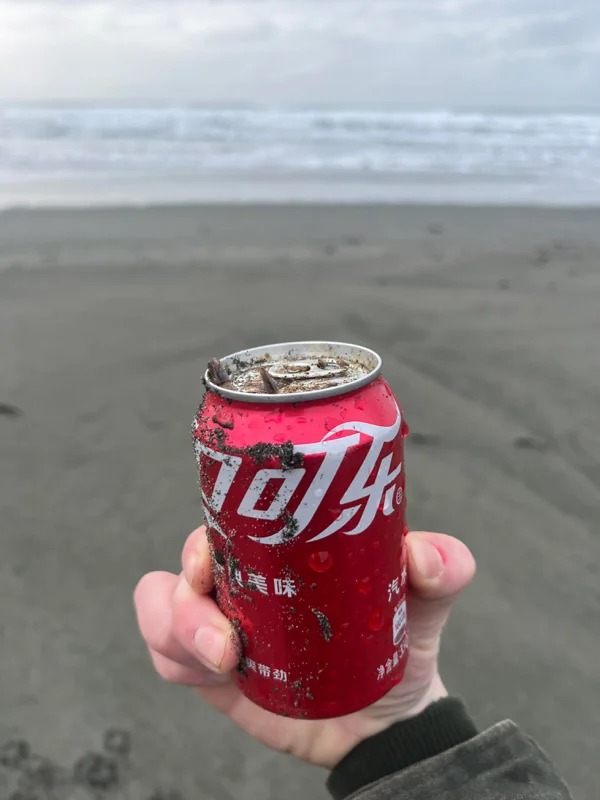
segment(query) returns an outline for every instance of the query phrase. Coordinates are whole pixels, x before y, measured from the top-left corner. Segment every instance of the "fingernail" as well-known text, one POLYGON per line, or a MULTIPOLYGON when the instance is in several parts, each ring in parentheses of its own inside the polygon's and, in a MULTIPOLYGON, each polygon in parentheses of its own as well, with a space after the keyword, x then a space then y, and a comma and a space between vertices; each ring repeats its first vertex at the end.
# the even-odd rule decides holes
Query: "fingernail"
POLYGON ((431 580, 439 576, 443 572, 444 563, 441 555, 435 546, 427 541, 414 538, 411 544, 411 554, 414 567, 423 579, 431 580))
POLYGON ((226 635, 223 630, 215 626, 206 626, 198 629, 194 637, 194 644, 201 660, 203 664, 213 671, 219 671, 224 657, 226 645, 226 635))

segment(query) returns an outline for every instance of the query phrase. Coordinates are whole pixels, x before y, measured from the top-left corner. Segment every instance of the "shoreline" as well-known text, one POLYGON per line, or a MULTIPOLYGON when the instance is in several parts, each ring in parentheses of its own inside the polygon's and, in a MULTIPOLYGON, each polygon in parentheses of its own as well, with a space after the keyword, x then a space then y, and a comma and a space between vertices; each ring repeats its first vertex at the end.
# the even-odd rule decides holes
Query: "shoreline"
POLYGON ((347 208, 356 209, 397 208, 420 209, 431 211, 443 209, 456 209, 462 211, 478 211, 487 210, 491 212, 516 210, 554 212, 600 211, 600 201, 588 204, 508 202, 504 201, 492 202, 478 202, 470 201, 458 202, 381 200, 377 201, 349 200, 322 201, 310 200, 212 200, 159 202, 155 201, 95 203, 85 204, 58 204, 28 203, 0 206, 0 215, 10 213, 24 213, 62 212, 67 213, 117 211, 131 212, 148 211, 199 210, 210 208, 221 209, 233 208, 244 209, 261 208, 265 209, 282 208, 289 210, 311 207, 324 209, 347 208))
POLYGON ((0 216, 14 214, 102 214, 116 212, 136 214, 150 212, 161 212, 248 211, 264 211, 301 212, 314 208, 325 212, 345 210, 351 213, 358 210, 369 213, 378 211, 403 210, 414 212, 458 214, 474 213, 490 215, 500 213, 523 212, 535 214, 571 214, 600 212, 600 203, 584 205, 501 202, 494 203, 469 201, 455 202, 433 201, 429 202, 413 201, 377 201, 349 200, 345 201, 281 200, 252 201, 236 200, 182 201, 156 201, 133 203, 124 202, 56 205, 30 204, 0 206, 0 216))
POLYGON ((423 205, 557 207, 600 207, 600 186, 578 179, 543 177, 527 180, 519 176, 463 175, 444 173, 432 175, 360 172, 356 174, 322 170, 312 173, 278 172, 202 172, 148 175, 112 173, 75 179, 68 177, 47 179, 41 176, 20 181, 0 181, 0 207, 136 207, 231 204, 326 205, 423 205))

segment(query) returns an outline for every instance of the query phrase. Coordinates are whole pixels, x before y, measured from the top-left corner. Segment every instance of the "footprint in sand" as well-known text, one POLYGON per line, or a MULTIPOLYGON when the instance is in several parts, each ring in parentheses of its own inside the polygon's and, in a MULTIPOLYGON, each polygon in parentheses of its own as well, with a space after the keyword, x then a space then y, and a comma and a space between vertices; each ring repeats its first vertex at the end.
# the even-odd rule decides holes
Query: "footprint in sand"
MULTIPOLYGON (((130 764, 129 759, 132 747, 132 738, 129 731, 115 727, 106 731, 103 738, 103 752, 88 751, 78 758, 72 769, 60 766, 49 759, 34 753, 29 742, 24 739, 13 739, 0 746, 0 794, 2 789, 2 767, 18 781, 18 790, 10 795, 11 800, 73 800, 77 798, 94 799, 110 795, 114 797, 124 789, 128 797, 127 785, 130 779, 130 764)), ((147 792, 147 800, 182 800, 182 794, 174 789, 158 787, 147 792)))
POLYGON ((30 756, 30 746, 28 742, 24 740, 13 740, 5 743, 0 749, 0 764, 10 769, 21 769, 30 756))
POLYGON ((532 436, 521 436, 513 439, 513 445, 516 449, 527 450, 533 450, 541 452, 546 451, 548 444, 546 440, 532 436))
POLYGON ((174 790, 163 790, 157 789, 149 796, 148 800, 182 800, 182 795, 178 791, 174 790))
POLYGON ((437 223, 432 223, 427 226, 427 232, 433 235, 442 235, 444 232, 444 225, 437 223))
POLYGON ((22 415, 22 410, 16 406, 11 404, 5 403, 0 402, 0 416, 13 417, 18 417, 22 415))
POLYGON ((441 440, 441 436, 435 434, 415 432, 411 432, 408 439, 409 443, 418 446, 434 446, 440 444, 441 440))
POLYGON ((103 744, 106 751, 117 755, 124 756, 130 753, 132 744, 131 735, 129 731, 117 728, 111 728, 106 731, 104 735, 103 744))
POLYGON ((545 247, 541 246, 536 248, 533 258, 533 263, 537 266, 541 267, 547 265, 551 260, 551 256, 550 251, 545 247))
POLYGON ((108 790, 117 786, 120 780, 118 765, 114 759, 105 755, 100 753, 88 752, 78 759, 74 766, 73 775, 76 782, 93 790, 108 790))

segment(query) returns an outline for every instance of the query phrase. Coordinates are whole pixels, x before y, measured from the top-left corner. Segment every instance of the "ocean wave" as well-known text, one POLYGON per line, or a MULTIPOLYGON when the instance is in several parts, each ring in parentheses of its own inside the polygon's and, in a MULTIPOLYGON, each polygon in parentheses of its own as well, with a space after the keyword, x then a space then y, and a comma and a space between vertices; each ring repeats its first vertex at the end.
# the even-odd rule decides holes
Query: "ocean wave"
POLYGON ((423 175, 478 176, 535 180, 547 178, 580 179, 600 174, 600 115, 572 114, 516 114, 481 112, 323 109, 281 109, 174 107, 106 107, 0 106, 0 171, 3 181, 28 177, 93 175, 117 169, 122 173, 160 175, 179 170, 240 173, 257 170, 275 173, 293 172, 311 174, 332 171, 353 176, 380 174, 415 176, 423 175))

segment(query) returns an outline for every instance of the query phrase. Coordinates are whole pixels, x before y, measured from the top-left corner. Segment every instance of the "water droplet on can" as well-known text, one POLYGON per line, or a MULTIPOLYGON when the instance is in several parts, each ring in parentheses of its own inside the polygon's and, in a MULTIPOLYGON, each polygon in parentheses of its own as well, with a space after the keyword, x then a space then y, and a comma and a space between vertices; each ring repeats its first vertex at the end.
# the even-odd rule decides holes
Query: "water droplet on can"
POLYGON ((410 434, 410 429, 403 416, 401 423, 401 427, 400 431, 402 438, 406 438, 410 434))
POLYGON ((361 411, 365 409, 366 405, 364 400, 361 398, 357 398, 354 403, 356 408, 361 411))
POLYGON ((373 631, 378 631, 382 628, 384 620, 383 614, 380 609, 375 609, 369 617, 368 624, 369 628, 373 631))
POLYGON ((349 629, 350 625, 350 623, 349 622, 345 622, 340 624, 340 630, 345 631, 349 629))
POLYGON ((283 416, 281 411, 275 411, 269 413, 265 415, 264 420, 266 422, 272 422, 278 425, 282 420, 283 416))
POLYGON ((323 573, 331 568, 333 561, 330 553, 325 550, 313 552, 308 559, 308 566, 314 571, 318 573, 323 573))
POLYGON ((367 596, 371 592, 372 588, 371 580, 368 576, 361 579, 357 582, 357 589, 362 595, 367 596))

